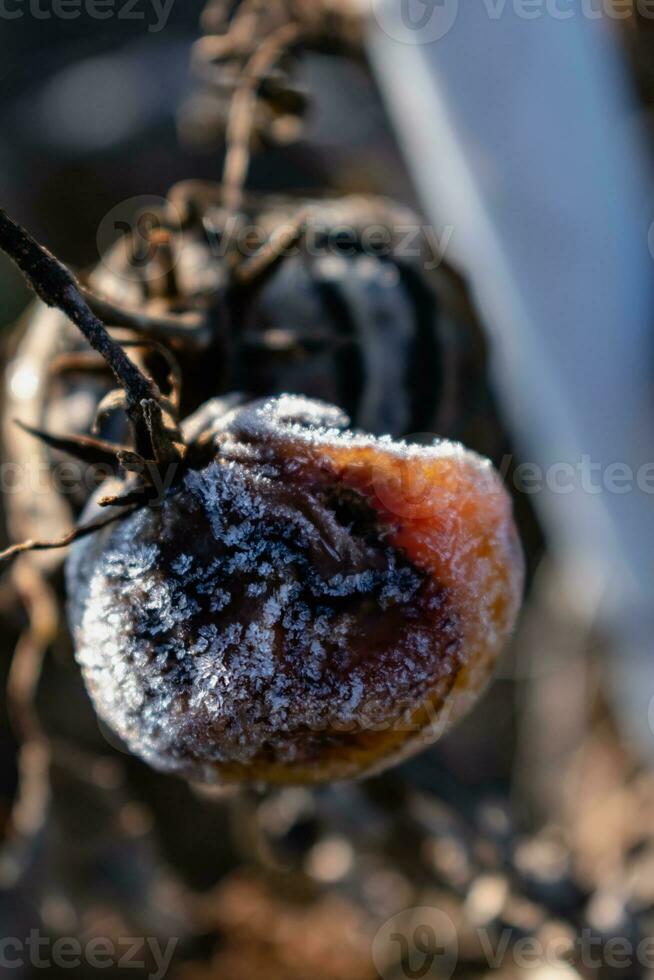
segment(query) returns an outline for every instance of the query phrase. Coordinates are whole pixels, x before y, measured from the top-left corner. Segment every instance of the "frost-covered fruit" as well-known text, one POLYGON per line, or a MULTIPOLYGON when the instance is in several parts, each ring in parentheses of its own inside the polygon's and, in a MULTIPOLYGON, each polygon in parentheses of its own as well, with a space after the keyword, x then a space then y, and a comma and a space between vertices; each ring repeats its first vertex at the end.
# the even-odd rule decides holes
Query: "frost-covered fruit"
POLYGON ((196 780, 227 782, 309 783, 350 778, 379 769, 434 740, 479 694, 514 623, 522 589, 522 557, 507 495, 490 463, 456 444, 441 441, 427 448, 345 432, 347 421, 338 410, 317 402, 286 396, 216 414, 210 426, 216 454, 204 469, 188 469, 159 506, 147 506, 74 546, 68 565, 68 589, 77 656, 98 713, 135 753, 156 767, 196 780))

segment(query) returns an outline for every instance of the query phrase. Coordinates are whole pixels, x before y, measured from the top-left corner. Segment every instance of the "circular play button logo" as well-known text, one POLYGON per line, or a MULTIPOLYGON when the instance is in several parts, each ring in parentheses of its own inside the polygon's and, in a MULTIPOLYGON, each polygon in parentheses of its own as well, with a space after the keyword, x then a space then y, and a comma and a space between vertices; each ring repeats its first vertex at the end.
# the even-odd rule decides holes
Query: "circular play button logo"
POLYGON ((452 28, 458 15, 459 0, 371 0, 372 8, 375 19, 381 28, 390 38, 406 44, 425 44, 437 41, 444 37, 452 28))
POLYGON ((427 906, 406 909, 386 921, 378 931, 373 941, 372 954, 374 965, 382 980, 436 980, 449 980, 456 968, 458 952, 458 940, 456 928, 451 918, 442 910, 436 907, 427 906))

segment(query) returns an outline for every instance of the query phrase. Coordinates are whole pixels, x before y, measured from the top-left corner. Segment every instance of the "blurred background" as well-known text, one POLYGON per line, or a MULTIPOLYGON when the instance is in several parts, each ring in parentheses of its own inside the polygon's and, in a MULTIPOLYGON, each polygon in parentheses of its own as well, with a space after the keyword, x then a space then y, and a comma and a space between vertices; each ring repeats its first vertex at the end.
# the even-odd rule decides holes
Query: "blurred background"
MULTIPOLYGON (((552 444, 578 421, 573 397, 561 422, 556 385, 542 382, 566 351, 530 342, 543 333, 541 297, 562 290, 557 263, 570 261, 542 237, 525 254, 537 269, 521 297, 525 328, 519 336, 506 328, 514 295, 495 270, 496 253, 508 268, 521 239, 502 219, 517 210, 529 226, 529 180, 509 197, 495 173, 502 122, 508 115, 533 156, 512 156, 514 166, 542 188, 554 173, 531 168, 531 160, 562 155, 570 132, 551 128, 558 104, 512 98, 483 108, 488 138, 467 139, 467 106, 452 96, 458 69, 474 106, 496 66, 510 92, 529 85, 528 47, 495 46, 488 68, 483 53, 462 62, 455 46, 480 44, 466 18, 437 46, 398 43, 380 4, 366 46, 356 59, 325 51, 304 54, 297 67, 297 87, 312 103, 301 132, 283 145, 267 142, 253 158, 248 185, 263 192, 385 194, 421 211, 437 227, 454 226, 453 246, 432 276, 442 322, 437 434, 461 440, 496 461, 513 492, 529 572, 523 617, 491 687, 469 716, 434 747, 388 773, 365 782, 310 789, 212 791, 159 775, 125 752, 92 713, 64 630, 47 655, 35 698, 40 721, 56 751, 47 756, 37 743, 20 746, 4 709, 0 719, 0 962, 14 977, 120 975, 231 980, 348 980, 500 975, 624 980, 654 977, 654 778, 651 768, 651 627, 645 574, 626 599, 592 561, 582 568, 569 559, 584 550, 566 531, 585 522, 560 512, 561 497, 528 494, 514 474, 518 466, 593 451, 594 431, 580 424, 576 444, 543 447, 542 418, 552 418, 552 444), (84 948, 105 939, 112 951, 102 966, 52 962, 53 943, 74 937, 84 948), (5 940, 47 939, 40 951, 5 940), (539 413, 522 412, 526 388, 539 413), (623 651, 626 622, 639 626, 623 651), (407 120, 423 137, 419 147, 407 132, 407 120), (489 212, 495 236, 482 234, 489 212)), ((2 205, 75 270, 91 269, 109 243, 97 234, 105 216, 124 200, 165 195, 174 183, 191 178, 220 180, 224 156, 225 94, 191 72, 191 49, 201 32, 202 0, 185 0, 163 14, 143 2, 130 17, 35 16, 36 5, 14 19, 0 13, 2 60, 0 175, 2 205)), ((562 236, 578 225, 598 244, 584 208, 592 208, 591 184, 609 158, 624 179, 598 183, 597 198, 617 202, 604 231, 617 243, 644 193, 638 262, 624 248, 575 278, 580 293, 605 307, 611 281, 625 312, 615 333, 615 348, 631 350, 648 378, 651 366, 638 329, 649 301, 647 277, 632 272, 647 254, 649 129, 654 88, 654 22, 636 5, 615 3, 626 16, 603 16, 601 40, 583 35, 560 63, 587 87, 564 100, 572 118, 587 119, 595 141, 577 150, 594 162, 586 201, 573 185, 562 236)), ((613 349, 589 312, 575 341, 560 392, 586 391, 598 355, 605 369, 613 349)), ((0 593, 0 674, 4 682, 28 615, 6 575, 0 593)), ((641 548, 650 554, 646 499, 619 544, 620 509, 604 539, 600 523, 582 532, 609 567, 641 528, 641 548)), ((31 299, 14 268, 0 261, 0 312, 6 361, 15 349, 14 323, 31 299)), ((619 423, 630 393, 603 383, 584 407, 602 404, 619 423)), ((557 88, 535 63, 543 93, 557 88)), ((487 50, 492 50, 497 21, 489 21, 487 50)), ((602 447, 613 463, 615 444, 602 447)))

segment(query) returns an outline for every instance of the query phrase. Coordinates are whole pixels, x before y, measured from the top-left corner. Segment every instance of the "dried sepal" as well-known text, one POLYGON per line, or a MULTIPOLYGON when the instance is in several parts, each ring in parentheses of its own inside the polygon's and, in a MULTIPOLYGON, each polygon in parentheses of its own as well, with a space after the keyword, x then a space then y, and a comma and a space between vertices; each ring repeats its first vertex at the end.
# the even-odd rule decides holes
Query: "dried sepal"
POLYGON ((99 465, 115 467, 117 462, 117 453, 121 447, 98 438, 79 435, 58 435, 26 424, 19 420, 15 420, 16 425, 54 450, 63 453, 94 467, 99 465))

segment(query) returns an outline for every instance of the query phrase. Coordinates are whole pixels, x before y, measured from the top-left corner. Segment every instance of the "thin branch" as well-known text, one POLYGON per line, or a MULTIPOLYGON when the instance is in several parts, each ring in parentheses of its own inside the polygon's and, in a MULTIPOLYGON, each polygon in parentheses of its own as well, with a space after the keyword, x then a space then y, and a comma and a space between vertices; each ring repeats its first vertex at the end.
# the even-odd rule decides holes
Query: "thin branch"
POLYGON ((113 389, 104 396, 98 404, 93 421, 91 425, 91 431, 95 437, 98 435, 102 424, 111 413, 118 410, 125 411, 126 405, 125 392, 121 389, 113 389))
POLYGON ((72 373, 95 374, 111 374, 110 369, 104 360, 94 352, 75 352, 56 355, 49 365, 48 373, 52 378, 72 373))
POLYGON ((89 308, 74 277, 67 268, 0 208, 0 246, 22 271, 39 297, 49 306, 57 307, 75 323, 94 349, 98 351, 110 366, 120 384, 126 391, 134 404, 145 398, 151 398, 156 396, 153 384, 126 356, 121 346, 111 338, 104 325, 89 308))
POLYGON ((269 35, 252 56, 246 65, 240 78, 230 106, 227 128, 227 149, 223 174, 224 202, 229 212, 237 211, 240 206, 250 158, 250 143, 255 122, 258 89, 264 77, 282 53, 300 39, 302 32, 300 25, 291 22, 284 24, 269 35))
MULTIPOLYGON (((44 740, 44 735, 38 717, 34 701, 45 653, 56 636, 59 619, 57 600, 52 588, 41 572, 33 563, 19 562, 12 568, 12 579, 20 598, 28 613, 28 624, 18 640, 11 661, 6 687, 7 712, 15 732, 21 742, 26 743, 44 740)), ((21 806, 27 801, 22 795, 21 806)))
POLYGON ((0 209, 0 246, 22 271, 39 297, 49 306, 59 308, 77 326, 93 348, 98 351, 107 362, 127 396, 129 417, 133 425, 137 448, 149 455, 151 448, 148 429, 142 411, 142 401, 158 400, 158 389, 127 356, 120 344, 111 337, 103 323, 89 308, 72 273, 24 229, 0 209))
POLYGON ((0 563, 5 562, 25 552, 60 549, 68 546, 76 541, 88 536, 122 518, 127 514, 137 509, 140 504, 134 504, 128 509, 121 510, 121 512, 74 528, 61 538, 55 541, 29 540, 11 546, 0 553, 0 563))
MULTIPOLYGON (((159 354, 166 363, 168 370, 168 382, 170 386, 170 400, 176 420, 178 416, 182 389, 182 370, 179 362, 173 353, 164 345, 156 340, 143 338, 136 340, 128 339, 121 342, 125 348, 134 348, 143 347, 159 354)), ((164 408, 166 399, 161 398, 160 402, 164 408)))
POLYGON ((285 259, 288 252, 298 244, 305 232, 308 214, 306 210, 302 210, 282 233, 266 242, 256 253, 236 267, 234 271, 234 280, 239 287, 258 288, 270 277, 281 262, 285 259))
POLYGON ((112 494, 101 497, 97 502, 100 507, 127 507, 133 505, 145 505, 152 497, 153 491, 152 487, 145 486, 120 494, 112 494))
POLYGON ((141 336, 169 342, 182 342, 185 347, 197 350, 203 350, 209 347, 212 341, 212 333, 206 314, 202 312, 190 312, 177 315, 152 315, 139 312, 135 309, 119 305, 104 297, 98 295, 87 287, 81 285, 80 292, 91 310, 104 321, 112 326, 128 328, 141 336))
POLYGON ((144 476, 147 468, 147 461, 140 455, 129 450, 119 450, 117 457, 119 463, 126 472, 133 473, 140 476, 144 476))

